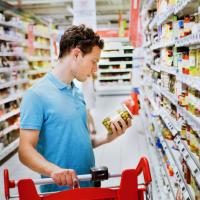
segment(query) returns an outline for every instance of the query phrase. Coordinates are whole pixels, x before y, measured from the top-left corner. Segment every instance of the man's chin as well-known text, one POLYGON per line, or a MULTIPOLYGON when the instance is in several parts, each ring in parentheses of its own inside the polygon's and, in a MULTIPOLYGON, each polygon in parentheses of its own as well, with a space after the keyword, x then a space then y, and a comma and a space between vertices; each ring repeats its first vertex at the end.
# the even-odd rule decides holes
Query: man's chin
POLYGON ((83 77, 79 78, 81 77, 77 78, 77 80, 81 82, 85 82, 87 79, 87 77, 85 77, 81 78, 83 77))

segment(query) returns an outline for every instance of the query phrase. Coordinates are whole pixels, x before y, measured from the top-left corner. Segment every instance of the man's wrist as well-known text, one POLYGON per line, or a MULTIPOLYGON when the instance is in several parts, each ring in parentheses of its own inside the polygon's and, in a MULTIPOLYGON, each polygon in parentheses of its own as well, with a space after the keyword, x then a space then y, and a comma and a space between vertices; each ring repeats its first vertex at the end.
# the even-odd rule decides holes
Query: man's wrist
POLYGON ((51 164, 47 167, 46 168, 46 172, 47 176, 51 177, 52 173, 60 169, 60 167, 53 164, 51 164))
POLYGON ((97 136, 95 137, 94 135, 92 138, 92 143, 94 148, 100 146, 104 144, 107 144, 109 142, 107 138, 107 136, 102 137, 98 138, 97 136))

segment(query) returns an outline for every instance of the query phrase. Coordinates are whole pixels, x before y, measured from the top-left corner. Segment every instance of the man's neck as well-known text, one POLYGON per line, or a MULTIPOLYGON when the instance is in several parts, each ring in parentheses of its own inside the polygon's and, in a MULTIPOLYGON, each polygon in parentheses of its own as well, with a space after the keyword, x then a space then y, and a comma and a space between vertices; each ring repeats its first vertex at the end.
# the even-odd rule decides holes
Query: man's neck
POLYGON ((58 62, 56 63, 53 70, 52 71, 53 74, 60 80, 68 85, 71 85, 71 83, 74 78, 71 72, 70 65, 71 67, 70 62, 64 64, 64 63, 60 61, 56 61, 58 62))

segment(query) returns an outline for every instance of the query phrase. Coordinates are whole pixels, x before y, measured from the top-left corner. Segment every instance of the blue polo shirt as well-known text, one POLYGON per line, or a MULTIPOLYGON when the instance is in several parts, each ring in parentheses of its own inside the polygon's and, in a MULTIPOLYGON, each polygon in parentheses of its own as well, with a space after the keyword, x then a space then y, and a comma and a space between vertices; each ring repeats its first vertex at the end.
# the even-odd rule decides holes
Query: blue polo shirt
MULTIPOLYGON (((87 118, 85 104, 83 96, 72 82, 71 86, 66 85, 50 72, 44 78, 29 89, 27 91, 24 96, 21 104, 20 119, 20 129, 31 129, 40 131, 38 144, 37 145, 37 151, 47 160, 63 168, 67 168, 74 169, 79 174, 88 174, 90 170, 95 164, 93 150, 87 125, 87 118)), ((49 192, 67 189, 67 186, 57 186, 54 184, 41 186, 41 192, 49 192)), ((86 187, 91 186, 91 182, 85 182, 80 185, 86 187)))

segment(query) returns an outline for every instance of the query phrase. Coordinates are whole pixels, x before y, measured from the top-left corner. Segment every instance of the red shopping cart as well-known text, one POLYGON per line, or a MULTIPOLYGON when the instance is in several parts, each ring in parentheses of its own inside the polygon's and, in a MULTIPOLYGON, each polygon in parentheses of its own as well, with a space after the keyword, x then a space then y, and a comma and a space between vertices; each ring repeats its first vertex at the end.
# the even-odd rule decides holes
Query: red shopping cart
POLYGON ((122 172, 122 174, 109 174, 105 167, 101 170, 98 169, 93 171, 91 174, 85 175, 79 175, 78 178, 79 181, 84 181, 89 180, 98 181, 116 177, 121 177, 120 186, 116 187, 108 188, 97 188, 93 187, 89 188, 76 188, 69 190, 58 192, 46 194, 38 194, 35 185, 48 184, 53 183, 53 180, 50 178, 36 180, 28 179, 23 179, 16 181, 9 179, 9 174, 7 169, 4 170, 4 182, 5 196, 6 200, 13 198, 19 198, 19 200, 62 200, 66 199, 73 200, 141 200, 148 199, 152 199, 152 194, 150 190, 151 180, 152 182, 148 160, 143 157, 140 161, 136 169, 127 169, 122 172), (10 196, 10 189, 15 187, 19 188, 18 189, 19 196, 10 196), (138 184, 138 177, 143 171, 144 183, 142 184, 138 184))

